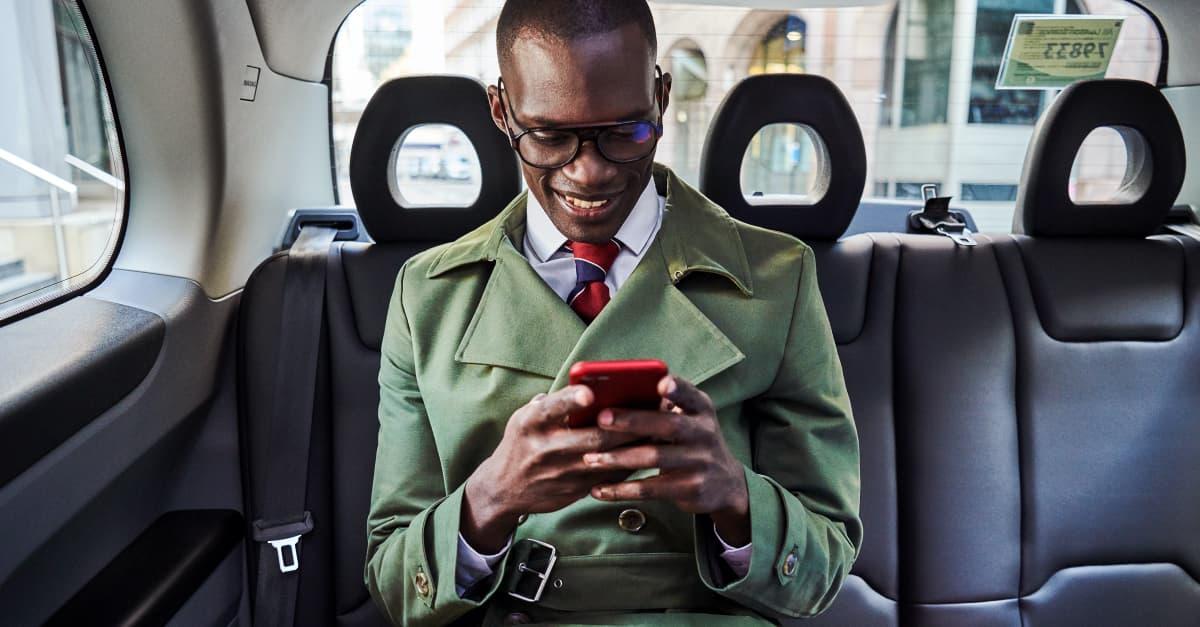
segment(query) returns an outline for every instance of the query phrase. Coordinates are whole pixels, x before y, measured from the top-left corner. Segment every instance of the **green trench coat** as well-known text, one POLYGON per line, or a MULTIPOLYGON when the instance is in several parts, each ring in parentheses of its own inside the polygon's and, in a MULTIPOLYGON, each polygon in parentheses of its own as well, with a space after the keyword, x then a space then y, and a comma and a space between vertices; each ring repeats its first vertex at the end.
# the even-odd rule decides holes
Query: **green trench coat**
POLYGON ((860 549, 858 441, 835 345, 817 285, 812 250, 794 238, 738 222, 662 166, 655 166, 654 181, 667 200, 661 229, 639 265, 595 321, 588 326, 543 282, 523 257, 526 198, 520 195, 496 218, 458 240, 415 256, 400 270, 390 305, 382 349, 378 447, 370 511, 366 579, 371 596, 395 624, 440 625, 462 618, 493 625, 512 611, 551 623, 690 624, 751 624, 816 614, 832 602, 860 549), (569 367, 578 360, 657 358, 712 396, 729 450, 744 463, 750 499, 753 551, 748 575, 731 582, 707 518, 682 513, 666 502, 607 503, 587 497, 557 512, 529 516, 515 531, 515 539, 533 538, 555 545, 559 558, 543 601, 532 605, 509 596, 505 578, 517 568, 510 550, 493 575, 459 597, 454 586, 457 544, 464 481, 500 441, 508 417, 534 395, 566 386, 569 367), (633 506, 646 514, 645 526, 634 534, 617 525, 619 512, 633 506))

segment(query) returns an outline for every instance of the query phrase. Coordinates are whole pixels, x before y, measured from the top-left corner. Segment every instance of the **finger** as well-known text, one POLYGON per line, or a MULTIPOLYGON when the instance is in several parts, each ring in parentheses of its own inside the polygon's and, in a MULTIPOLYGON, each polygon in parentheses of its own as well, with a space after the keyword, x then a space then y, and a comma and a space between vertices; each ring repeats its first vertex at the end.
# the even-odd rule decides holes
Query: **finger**
POLYGON ((681 408, 685 413, 692 414, 713 413, 714 409, 711 400, 708 395, 692 384, 679 377, 670 375, 660 380, 658 387, 659 394, 681 408))
POLYGON ((540 401, 530 407, 531 411, 529 421, 530 426, 547 427, 561 427, 563 423, 563 417, 572 412, 589 406, 594 401, 594 395, 588 386, 578 385, 572 385, 544 396, 540 401))
POLYGON ((530 400, 527 404, 531 404, 538 403, 548 395, 545 393, 536 393, 530 400))
POLYGON ((671 500, 674 495, 680 492, 679 480, 669 475, 657 475, 648 478, 603 485, 594 486, 591 491, 591 495, 597 499, 607 501, 638 500, 671 500))
POLYGON ((689 467, 695 462, 692 448, 676 445, 663 445, 645 444, 600 452, 588 452, 583 457, 584 463, 590 468, 598 470, 636 470, 654 468, 671 470, 689 467))
POLYGON ((672 412, 665 412, 638 410, 605 409, 598 414, 597 425, 603 430, 634 434, 665 441, 678 441, 687 440, 692 432, 691 417, 672 412))
POLYGON ((560 431, 548 439, 552 444, 554 453, 560 453, 577 457, 586 453, 603 451, 615 448, 642 438, 640 435, 606 431, 593 427, 588 427, 560 431))

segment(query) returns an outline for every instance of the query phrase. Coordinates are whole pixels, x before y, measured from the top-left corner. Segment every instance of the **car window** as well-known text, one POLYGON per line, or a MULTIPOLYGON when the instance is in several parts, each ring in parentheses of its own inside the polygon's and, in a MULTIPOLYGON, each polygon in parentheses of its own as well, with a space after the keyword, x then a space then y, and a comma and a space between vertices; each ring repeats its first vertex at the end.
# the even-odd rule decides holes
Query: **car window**
MULTIPOLYGON (((659 39, 659 64, 674 75, 673 97, 657 158, 695 184, 701 151, 712 115, 726 93, 743 77, 762 73, 805 72, 828 76, 845 93, 862 127, 868 160, 867 199, 921 199, 921 185, 934 183, 958 205, 970 209, 982 231, 1009 232, 1025 152, 1036 121, 1058 92, 994 89, 1014 14, 1063 13, 1125 16, 1107 76, 1154 82, 1158 76, 1162 45, 1156 25, 1142 10, 1123 0, 976 0, 973 10, 963 10, 963 0, 896 0, 859 6, 781 11, 776 8, 662 3, 652 3, 659 39)), ((345 20, 336 42, 333 63, 333 133, 341 201, 352 203, 348 181, 349 147, 359 115, 375 88, 390 78, 419 73, 459 73, 493 84, 498 74, 494 33, 500 0, 367 0, 345 20)), ((745 195, 809 195, 818 160, 812 158, 812 137, 801 128, 778 125, 760 130, 747 153, 740 176, 745 195)), ((1072 179, 1072 197, 1093 198, 1097 190, 1113 190, 1124 174, 1124 143, 1097 140, 1087 142, 1078 156, 1072 179)), ((421 185, 447 187, 463 183, 429 177, 421 185)))
POLYGON ((102 70, 85 18, 77 4, 66 0, 35 0, 0 4, 0 66, 7 94, 0 102, 0 321, 87 286, 107 269, 120 234, 125 208, 125 178, 117 131, 102 70))

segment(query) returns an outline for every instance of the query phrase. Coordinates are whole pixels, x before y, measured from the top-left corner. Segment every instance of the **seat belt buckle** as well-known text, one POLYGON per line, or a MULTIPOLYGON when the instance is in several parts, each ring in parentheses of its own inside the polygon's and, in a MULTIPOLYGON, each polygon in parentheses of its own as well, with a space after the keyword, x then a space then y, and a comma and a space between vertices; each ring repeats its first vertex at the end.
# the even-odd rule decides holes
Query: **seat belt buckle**
POLYGON ((546 585, 557 559, 557 551, 555 547, 545 542, 530 538, 526 538, 519 541, 528 544, 523 551, 514 556, 520 560, 517 567, 517 571, 509 590, 508 594, 513 597, 531 603, 536 603, 540 601, 546 585))
POLYGON ((928 184, 922 186, 922 193, 924 204, 922 211, 914 211, 909 213, 909 223, 911 228, 918 232, 936 233, 949 238, 960 246, 971 247, 977 245, 963 213, 949 210, 950 196, 937 196, 937 185, 928 184))
POLYGON ((262 519, 256 520, 252 523, 253 529, 252 537, 257 542, 269 544, 275 551, 281 574, 299 570, 299 544, 301 536, 312 531, 313 527, 312 517, 310 511, 305 511, 302 516, 280 521, 267 521, 262 519))

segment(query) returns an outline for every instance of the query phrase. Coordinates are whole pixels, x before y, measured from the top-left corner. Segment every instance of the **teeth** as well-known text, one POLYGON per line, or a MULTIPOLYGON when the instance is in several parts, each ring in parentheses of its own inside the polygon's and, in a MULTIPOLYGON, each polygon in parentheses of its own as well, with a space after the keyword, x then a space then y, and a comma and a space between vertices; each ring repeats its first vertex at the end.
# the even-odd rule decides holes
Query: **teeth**
POLYGON ((567 201, 570 204, 575 207, 582 209, 590 209, 599 207, 606 204, 608 200, 594 201, 588 201, 567 195, 562 195, 567 201))

